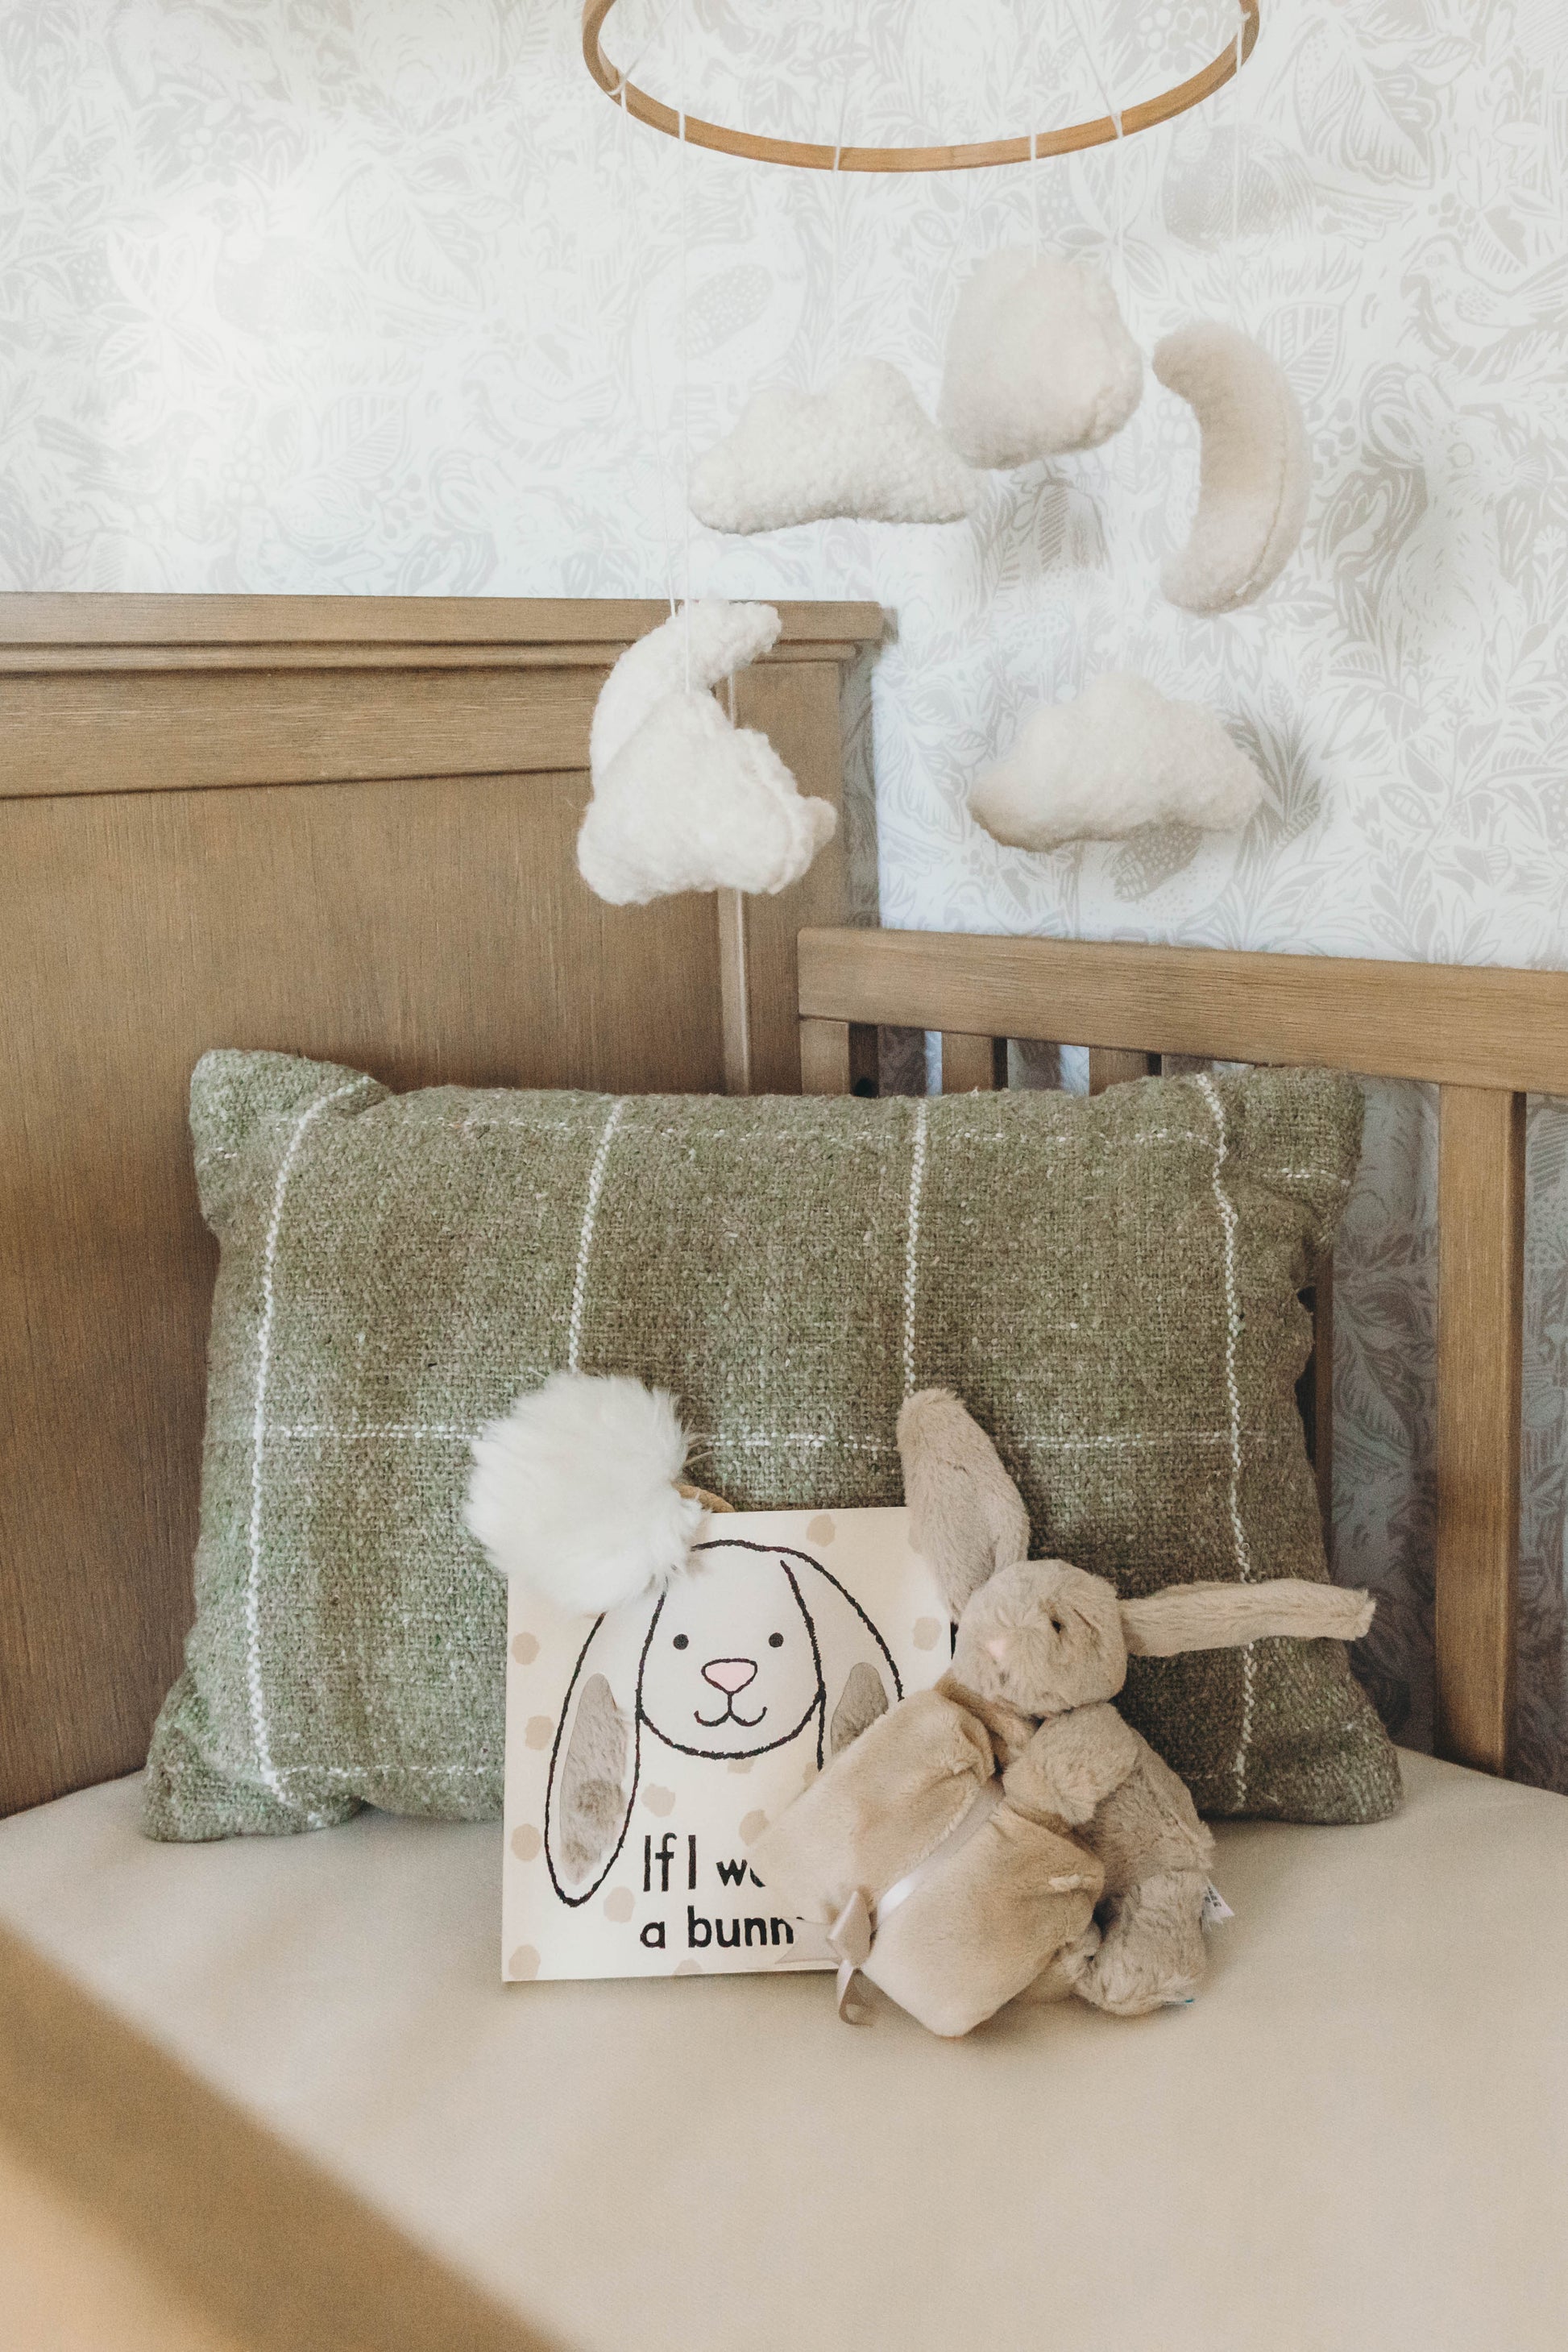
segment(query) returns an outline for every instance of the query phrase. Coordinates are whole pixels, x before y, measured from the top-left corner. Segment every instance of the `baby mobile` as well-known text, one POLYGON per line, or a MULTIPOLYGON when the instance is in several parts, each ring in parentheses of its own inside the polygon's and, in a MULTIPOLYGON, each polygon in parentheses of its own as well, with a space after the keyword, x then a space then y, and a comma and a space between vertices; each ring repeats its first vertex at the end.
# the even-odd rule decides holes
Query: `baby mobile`
MULTIPOLYGON (((1144 393, 1144 362, 1106 278, 1089 266, 1040 252, 1002 250, 981 260, 958 295, 934 422, 898 368, 880 359, 852 359, 819 394, 777 385, 755 390, 727 436, 687 466, 689 511, 710 530, 749 535, 838 517, 927 527, 963 520, 980 499, 983 475, 1104 446, 1130 421, 1144 393)), ((773 646, 781 622, 771 605, 689 597, 616 662, 596 706, 589 748, 593 793, 578 841, 579 869, 598 896, 620 905, 687 890, 780 891, 803 877, 837 823, 828 803, 806 797, 763 733, 733 725, 733 675, 773 646), (711 689, 731 680, 728 715, 711 689)), ((1071 700, 1043 704, 1028 715, 1010 751, 974 779, 970 813, 998 843, 1040 852, 1077 840, 1116 840, 1148 824, 1176 819, 1203 831, 1236 831, 1262 801, 1263 780, 1211 710, 1167 697, 1133 672, 1110 669, 1071 700)), ((1155 379, 1192 408, 1201 434, 1197 509, 1185 542, 1165 560, 1160 583, 1166 600, 1196 614, 1227 614, 1255 602, 1278 577, 1300 541, 1310 489, 1309 444, 1297 398, 1274 358, 1230 324, 1205 319, 1169 333, 1152 353, 1155 379)), ((878 173, 963 169, 1028 162, 1124 139, 1195 107, 1239 72, 1258 37, 1260 0, 1240 0, 1237 37, 1191 79, 1145 102, 1051 131, 945 148, 852 147, 803 143, 730 130, 650 98, 605 57, 600 35, 616 0, 585 0, 582 44, 590 73, 624 112, 683 142, 799 169, 878 173)))

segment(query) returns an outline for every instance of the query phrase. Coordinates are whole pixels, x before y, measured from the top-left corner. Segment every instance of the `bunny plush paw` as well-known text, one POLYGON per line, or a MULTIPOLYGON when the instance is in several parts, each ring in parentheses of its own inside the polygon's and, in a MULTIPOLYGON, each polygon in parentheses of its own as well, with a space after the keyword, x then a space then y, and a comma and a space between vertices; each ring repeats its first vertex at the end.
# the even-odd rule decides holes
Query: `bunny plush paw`
POLYGON ((1101 1943, 1100 1929, 1092 1919, 1079 1936, 1061 1948, 1030 1985, 1016 1997, 1017 2004, 1049 2003, 1066 1999, 1079 1991, 1084 1976, 1096 1958, 1101 1943))
POLYGON ((1007 1770, 1004 1781, 1010 1798, 1029 1810, 1052 1813, 1074 1827, 1089 1822, 1100 1806, 1128 1777, 1140 1759, 1137 1738, 1111 1705, 1102 1703, 1042 1723, 1020 1758, 1007 1770))
POLYGON ((1206 1965, 1201 1922, 1205 1881, 1192 1871, 1154 1872, 1118 1897, 1098 1951, 1078 1978, 1074 1990, 1089 2003, 1119 2016, 1142 2016, 1162 2006, 1184 2004, 1191 1998, 1206 1965))

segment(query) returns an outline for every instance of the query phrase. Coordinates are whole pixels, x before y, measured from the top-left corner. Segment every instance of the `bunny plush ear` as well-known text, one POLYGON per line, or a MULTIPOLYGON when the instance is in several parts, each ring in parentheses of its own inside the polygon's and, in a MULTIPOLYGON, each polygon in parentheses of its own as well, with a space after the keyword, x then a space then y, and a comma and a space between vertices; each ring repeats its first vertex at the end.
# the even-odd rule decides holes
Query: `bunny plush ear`
POLYGON ((1298 1580, 1277 1580, 1247 1586, 1207 1581, 1177 1587, 1121 1604, 1125 1646, 1130 1655, 1169 1657, 1197 1650, 1239 1646, 1270 1636, 1353 1641, 1366 1633, 1376 1604, 1366 1591, 1298 1580))
POLYGON ((587 1901, 606 1877, 625 1840, 640 1770, 638 1685, 643 1656, 663 1596, 649 1595, 639 1604, 600 1617, 584 1646, 564 1700, 552 1756, 546 1805, 545 1848, 552 1881, 563 1901, 575 1907, 587 1901))
POLYGON ((931 1388, 909 1398, 900 1414, 897 1429, 913 1546, 932 1566, 956 1622, 971 1595, 996 1570, 1028 1558, 1030 1533, 1027 1513, 990 1439, 951 1391, 931 1388))

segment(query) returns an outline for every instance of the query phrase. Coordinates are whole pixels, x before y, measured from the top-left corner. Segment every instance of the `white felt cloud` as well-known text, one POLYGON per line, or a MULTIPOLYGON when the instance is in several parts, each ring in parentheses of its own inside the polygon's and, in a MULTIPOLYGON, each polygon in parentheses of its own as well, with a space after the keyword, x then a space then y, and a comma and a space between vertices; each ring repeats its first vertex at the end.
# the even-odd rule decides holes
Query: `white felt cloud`
POLYGON ((1120 840, 1143 825, 1176 820, 1205 830, 1235 831, 1247 822, 1263 800, 1263 780, 1213 713, 1200 706, 1165 697, 1142 678, 1126 672, 1108 672, 1096 678, 1075 701, 1042 706, 1030 713, 1010 753, 979 776, 969 799, 972 814, 987 832, 1005 845, 1046 851, 1075 839, 1120 840))
POLYGON ((1300 543, 1310 494, 1310 449, 1299 403, 1283 372, 1270 355, 1235 329, 1215 322, 1197 322, 1167 336, 1155 350, 1152 367, 1160 382, 1192 405, 1201 426, 1200 488, 1196 515, 1186 546, 1166 561, 1161 578, 1167 599, 1200 614, 1228 611, 1253 602, 1274 581, 1300 543))
POLYGON ((660 625, 621 656, 601 691, 589 740, 594 791, 577 840, 578 868, 594 892, 613 904, 643 903, 673 892, 725 888, 773 894, 799 879, 837 825, 836 812, 826 800, 805 797, 763 733, 735 728, 707 688, 771 646, 779 634, 779 614, 770 606, 706 600, 691 607, 690 691, 686 690, 688 658, 684 614, 660 625))
POLYGON ((1137 407, 1142 386, 1142 358, 1122 322, 1111 287, 1096 271, 1059 258, 1008 249, 984 260, 962 289, 949 337, 938 418, 953 448, 973 466, 1005 469, 1047 456, 1097 446, 1121 429, 1137 407))
POLYGON ((693 462, 689 501, 698 520, 714 530, 749 534, 838 516, 905 523, 939 523, 960 520, 973 509, 981 487, 928 418, 901 373, 886 362, 867 358, 854 362, 820 395, 776 385, 753 394, 729 436, 693 462))

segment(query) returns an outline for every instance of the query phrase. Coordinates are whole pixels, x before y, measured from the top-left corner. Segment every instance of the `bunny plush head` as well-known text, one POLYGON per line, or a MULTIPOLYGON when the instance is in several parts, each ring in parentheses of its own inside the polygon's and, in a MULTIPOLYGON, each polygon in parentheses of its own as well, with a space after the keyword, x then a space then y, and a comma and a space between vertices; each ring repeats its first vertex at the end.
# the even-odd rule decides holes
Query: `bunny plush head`
POLYGON ((989 1438, 952 1393, 929 1390, 908 1400, 900 1417, 899 1436, 914 1544, 931 1563, 958 1625, 953 1674, 980 1697, 1005 1701, 1022 1714, 1042 1718, 1110 1699, 1122 1688, 1129 1655, 1172 1656, 1194 1650, 1243 1646, 1268 1635, 1355 1640, 1366 1632, 1374 1607, 1367 1593, 1295 1579, 1242 1584, 1194 1583, 1122 1601, 1110 1582, 1059 1560, 1028 1561, 1029 1526, 1021 1498, 989 1438))
POLYGON ((1297 1580, 1279 1580, 1247 1586, 1205 1582, 1175 1587, 1142 1599, 1121 1601, 1110 1582, 1058 1560, 1018 1562, 995 1573, 968 1601, 960 1618, 952 1667, 957 1679, 982 1697, 1002 1700, 1026 1716, 1045 1718, 1114 1698, 1123 1685, 1129 1655, 1171 1656, 1195 1650, 1242 1646, 1264 1637, 1357 1640, 1371 1623, 1373 1605, 1366 1592, 1297 1580))
POLYGON ((996 1572, 970 1600, 960 1617, 952 1669, 959 1681, 983 1697, 1003 1700, 1026 1715, 1042 1717, 1113 1698, 1124 1683, 1128 1654, 1118 1597, 1108 1581, 1058 1560, 1016 1563, 996 1572))

